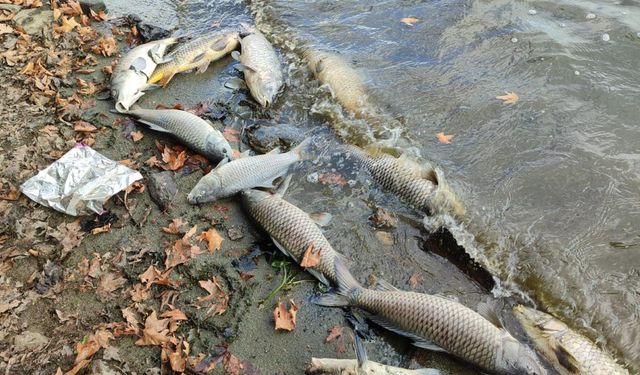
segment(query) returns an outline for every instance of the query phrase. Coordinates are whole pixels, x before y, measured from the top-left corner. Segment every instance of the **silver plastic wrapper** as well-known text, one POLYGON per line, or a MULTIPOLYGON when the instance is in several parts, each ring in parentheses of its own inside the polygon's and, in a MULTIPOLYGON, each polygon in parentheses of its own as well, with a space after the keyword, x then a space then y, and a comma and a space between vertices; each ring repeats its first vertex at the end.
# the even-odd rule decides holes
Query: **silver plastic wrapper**
POLYGON ((134 182, 143 178, 140 173, 105 157, 88 146, 82 145, 77 145, 58 160, 21 185, 20 191, 34 201, 64 213, 75 216, 89 213, 92 211, 99 214, 104 211, 102 206, 105 201, 134 182))

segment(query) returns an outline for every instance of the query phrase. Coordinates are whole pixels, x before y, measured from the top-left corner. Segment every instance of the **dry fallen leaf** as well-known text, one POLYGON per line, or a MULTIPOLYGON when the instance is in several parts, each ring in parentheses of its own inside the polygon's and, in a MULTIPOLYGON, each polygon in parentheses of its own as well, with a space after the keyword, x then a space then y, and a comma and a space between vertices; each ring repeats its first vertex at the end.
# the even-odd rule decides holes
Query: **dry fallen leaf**
POLYGON ((171 340, 171 333, 168 327, 170 322, 170 318, 162 319, 158 319, 155 311, 152 312, 145 321, 145 326, 143 330, 142 337, 135 342, 135 344, 140 346, 159 345, 167 343, 171 340))
POLYGON ((114 338, 112 334, 104 329, 99 329, 94 334, 89 336, 82 341, 76 344, 76 358, 74 363, 75 365, 72 369, 65 373, 65 375, 75 375, 87 365, 90 361, 92 356, 101 348, 105 348, 109 347, 109 340, 114 338))
POLYGON ((79 120, 79 121, 74 122, 74 131, 81 132, 92 132, 98 129, 97 128, 97 127, 85 121, 83 121, 79 120))
POLYGON ((403 18, 399 21, 409 26, 414 26, 414 24, 421 20, 418 19, 413 17, 407 17, 403 18))
POLYGON ((80 231, 82 230, 78 221, 76 221, 69 223, 63 223, 59 224, 55 231, 49 234, 53 237, 58 240, 62 248, 61 254, 61 258, 64 258, 73 248, 78 246, 81 242, 84 237, 84 233, 80 231))
POLYGON ((81 26, 75 19, 74 17, 64 17, 63 15, 60 19, 61 21, 61 25, 59 26, 54 26, 54 31, 57 33, 66 33, 71 31, 75 29, 76 28, 81 26))
POLYGON ((496 95, 496 99, 501 100, 502 100, 504 104, 514 104, 519 101, 519 97, 516 93, 512 92, 505 92, 505 95, 497 96, 496 95))
MULTIPOLYGON (((147 270, 143 273, 139 275, 139 278, 144 285, 145 283, 148 290, 153 284, 162 285, 173 286, 177 286, 177 282, 173 281, 169 277, 173 269, 169 269, 161 273, 154 265, 150 265, 147 270)), ((134 284, 134 291, 136 287, 134 284)))
POLYGON ((207 310, 205 317, 211 316, 215 314, 220 315, 224 313, 227 310, 229 299, 228 295, 224 291, 217 278, 215 276, 210 280, 200 280, 199 283, 201 287, 207 291, 209 295, 203 297, 199 297, 196 299, 196 303, 201 304, 201 303, 211 301, 211 304, 207 310))
POLYGON ((143 137, 144 136, 142 132, 140 131, 133 131, 130 133, 131 139, 132 137, 133 142, 137 142, 141 140, 143 137))
POLYGON ((200 241, 205 240, 208 242, 208 249, 210 253, 212 253, 221 248, 221 244, 224 239, 220 235, 215 228, 212 228, 207 231, 202 232, 198 238, 200 241))
POLYGON ((334 340, 343 335, 343 331, 347 327, 339 325, 336 325, 328 330, 328 334, 326 338, 325 339, 325 343, 329 343, 334 340))
POLYGON ((281 329, 285 330, 290 331, 294 330, 296 326, 296 316, 298 309, 293 300, 290 300, 291 307, 287 310, 285 303, 279 302, 274 310, 275 330, 281 329))
POLYGON ((98 283, 97 292, 101 297, 106 298, 110 297, 112 292, 120 288, 125 284, 127 280, 121 276, 110 272, 102 275, 98 283))
POLYGON ((174 171, 179 169, 184 166, 185 160, 186 162, 187 156, 186 151, 177 152, 173 150, 173 149, 169 147, 165 147, 163 152, 162 159, 168 165, 162 166, 165 170, 170 170, 174 171))
POLYGON ((165 266, 168 269, 172 268, 180 264, 184 264, 185 263, 192 258, 201 253, 199 246, 191 245, 188 240, 189 231, 183 238, 174 242, 172 246, 166 249, 166 253, 165 266))
POLYGON ((307 248, 303 256, 300 266, 306 268, 313 267, 318 264, 320 260, 321 254, 320 255, 321 250, 320 248, 316 249, 314 245, 310 244, 307 248))
POLYGON ((180 232, 180 227, 181 227, 185 224, 187 224, 180 218, 174 218, 170 224, 166 227, 161 228, 163 232, 171 234, 179 234, 180 232))
POLYGON ((454 135, 447 135, 443 132, 441 132, 436 134, 437 138, 440 143, 449 144, 450 144, 452 139, 453 139, 454 135))
POLYGON ((102 233, 106 233, 110 231, 111 227, 111 223, 109 223, 105 225, 104 226, 95 228, 91 230, 91 234, 94 235, 102 233))
POLYGON ((187 362, 189 349, 189 345, 181 338, 173 351, 170 347, 166 348, 163 348, 163 354, 169 361, 172 370, 178 373, 182 373, 185 371, 187 362))
POLYGON ((415 289, 417 285, 421 283, 423 281, 423 277, 421 273, 417 272, 416 272, 412 274, 408 281, 409 285, 410 285, 411 289, 415 289))

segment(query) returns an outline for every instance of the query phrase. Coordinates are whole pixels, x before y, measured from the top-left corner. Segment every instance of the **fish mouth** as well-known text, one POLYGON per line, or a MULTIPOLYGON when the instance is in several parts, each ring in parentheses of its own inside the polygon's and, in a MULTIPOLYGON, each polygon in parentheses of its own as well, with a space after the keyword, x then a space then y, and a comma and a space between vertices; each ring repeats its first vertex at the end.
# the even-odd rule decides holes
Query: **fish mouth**
POLYGON ((199 202, 197 197, 190 194, 187 197, 188 202, 191 204, 198 204, 199 202))
POLYGON ((117 101, 115 105, 115 109, 120 113, 125 113, 129 110, 128 109, 121 101, 117 101))

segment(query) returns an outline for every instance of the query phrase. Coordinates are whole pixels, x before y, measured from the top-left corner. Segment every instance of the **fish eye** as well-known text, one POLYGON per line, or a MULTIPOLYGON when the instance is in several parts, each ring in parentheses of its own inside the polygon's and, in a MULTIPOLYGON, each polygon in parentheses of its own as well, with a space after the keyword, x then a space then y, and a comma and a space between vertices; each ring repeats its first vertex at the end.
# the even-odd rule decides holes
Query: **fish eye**
POLYGON ((223 149, 223 153, 226 154, 228 153, 227 149, 223 149))

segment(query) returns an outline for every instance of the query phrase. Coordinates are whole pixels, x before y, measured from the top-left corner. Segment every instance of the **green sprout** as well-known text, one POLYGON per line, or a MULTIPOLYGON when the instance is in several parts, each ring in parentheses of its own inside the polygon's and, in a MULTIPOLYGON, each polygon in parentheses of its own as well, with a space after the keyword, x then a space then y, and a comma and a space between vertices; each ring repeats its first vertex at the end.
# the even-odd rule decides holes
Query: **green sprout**
POLYGON ((296 285, 304 282, 308 280, 297 280, 298 273, 291 270, 291 263, 285 260, 279 261, 273 261, 271 264, 272 267, 281 270, 283 275, 282 279, 279 285, 268 294, 264 299, 259 302, 260 307, 272 299, 279 291, 283 290, 287 291, 292 289, 296 285))

